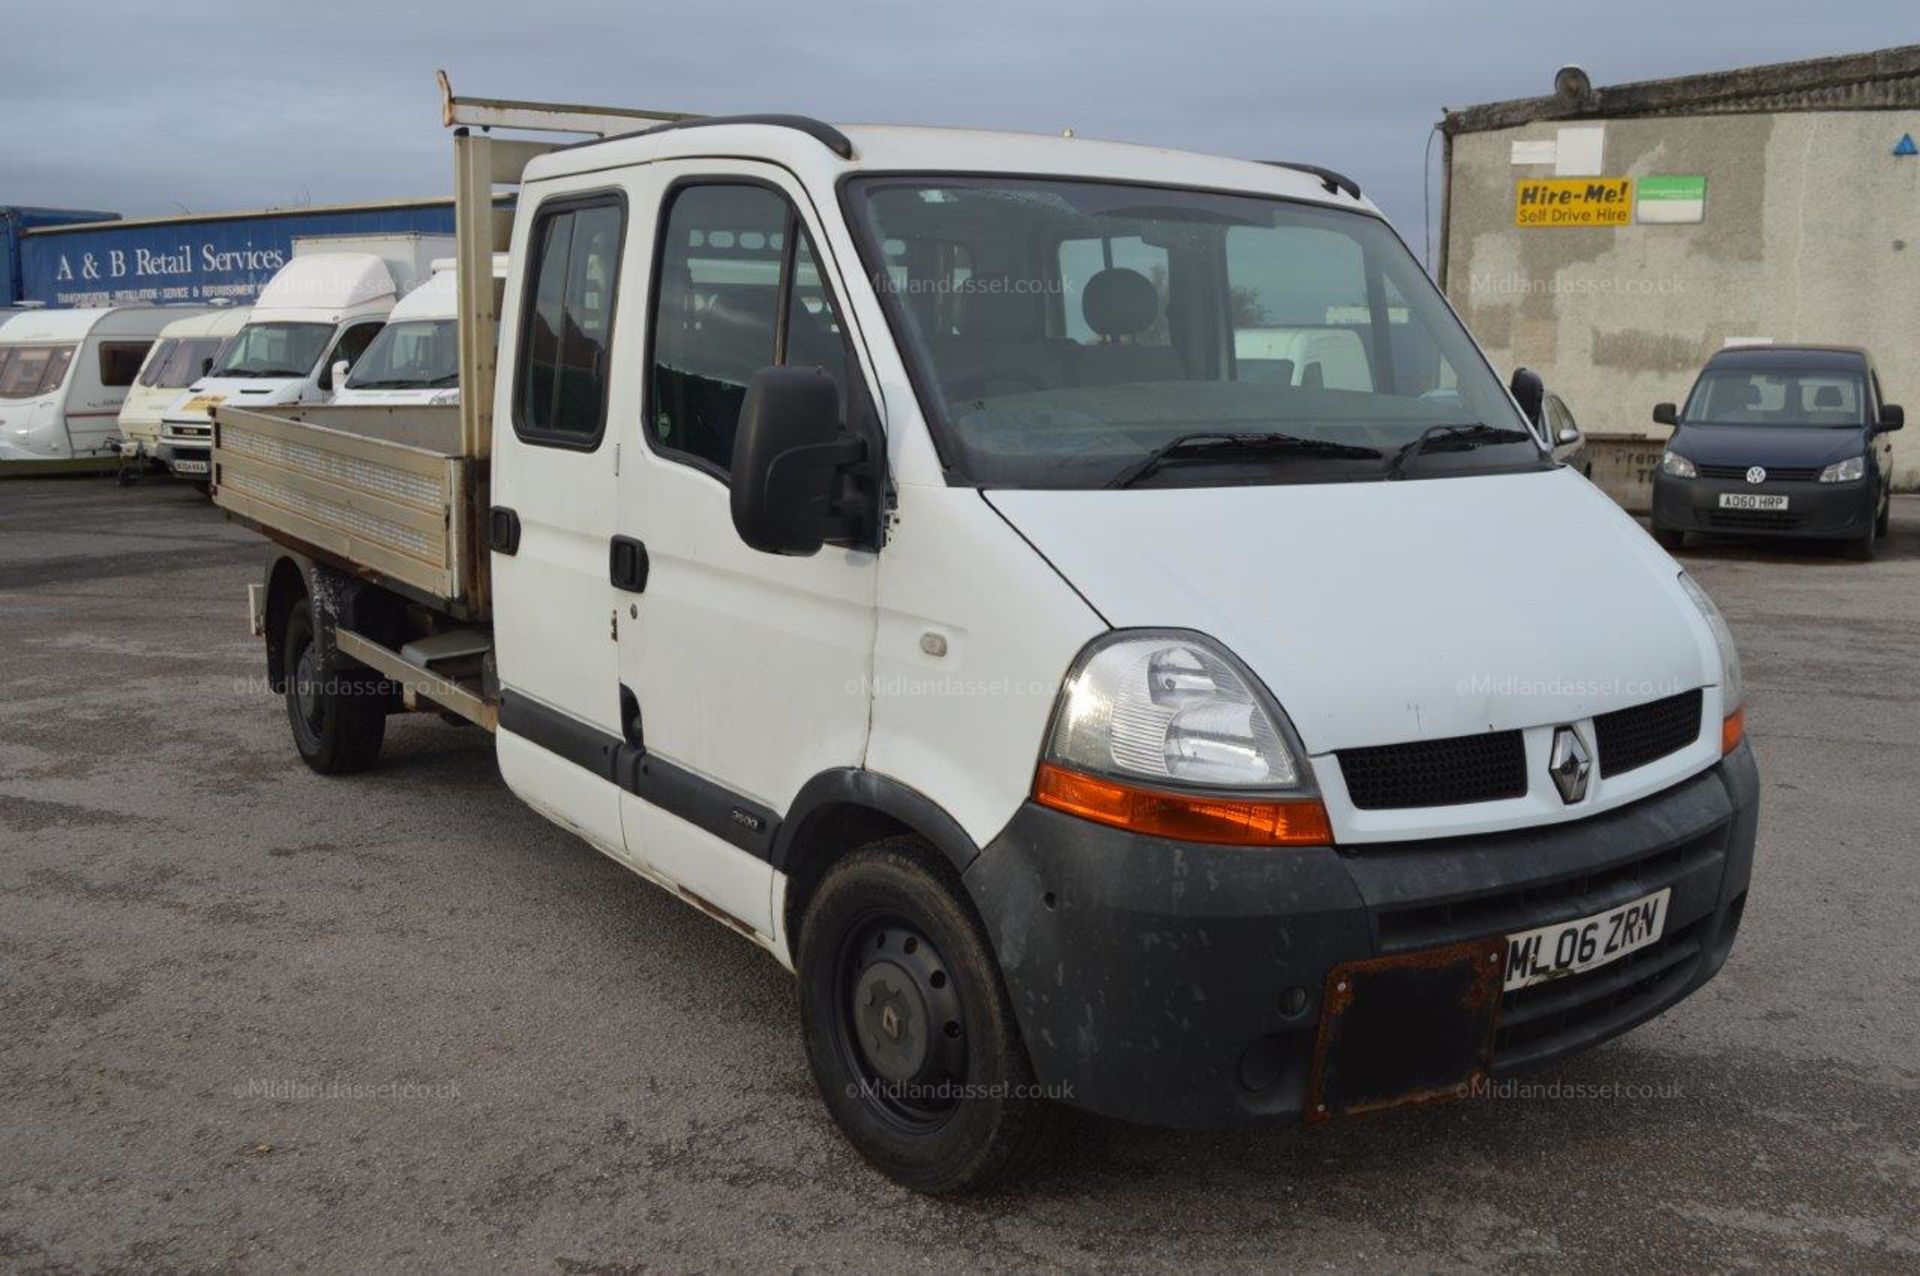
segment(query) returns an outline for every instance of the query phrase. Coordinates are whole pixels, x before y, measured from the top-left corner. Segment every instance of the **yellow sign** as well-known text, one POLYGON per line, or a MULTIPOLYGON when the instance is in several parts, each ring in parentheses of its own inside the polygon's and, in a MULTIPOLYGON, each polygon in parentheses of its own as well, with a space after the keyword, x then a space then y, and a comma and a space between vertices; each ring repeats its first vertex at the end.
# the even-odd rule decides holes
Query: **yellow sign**
POLYGON ((193 397, 180 406, 180 410, 184 412, 199 412, 204 413, 223 402, 226 396, 222 394, 207 394, 193 397))
POLYGON ((1515 225, 1521 227, 1573 227, 1622 226, 1631 224, 1634 206, 1632 178, 1593 177, 1589 178, 1525 178, 1515 181, 1515 225))

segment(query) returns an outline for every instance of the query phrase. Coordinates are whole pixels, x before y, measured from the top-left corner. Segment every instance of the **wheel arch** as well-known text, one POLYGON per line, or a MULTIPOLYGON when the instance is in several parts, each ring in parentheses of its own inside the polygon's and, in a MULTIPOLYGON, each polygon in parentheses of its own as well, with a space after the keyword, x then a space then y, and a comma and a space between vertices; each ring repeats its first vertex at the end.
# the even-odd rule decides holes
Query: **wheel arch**
POLYGON ((885 838, 905 834, 918 835, 934 848, 951 871, 951 882, 958 887, 965 872, 981 851, 957 820, 925 794, 885 775, 859 768, 838 768, 818 774, 803 786, 776 830, 769 856, 772 867, 788 877, 781 926, 790 954, 796 949, 799 925, 808 903, 829 868, 847 853, 885 838))
POLYGON ((285 692, 284 639, 287 616, 300 600, 309 596, 308 563, 295 555, 284 553, 275 556, 266 573, 266 597, 262 614, 269 684, 275 693, 285 692))

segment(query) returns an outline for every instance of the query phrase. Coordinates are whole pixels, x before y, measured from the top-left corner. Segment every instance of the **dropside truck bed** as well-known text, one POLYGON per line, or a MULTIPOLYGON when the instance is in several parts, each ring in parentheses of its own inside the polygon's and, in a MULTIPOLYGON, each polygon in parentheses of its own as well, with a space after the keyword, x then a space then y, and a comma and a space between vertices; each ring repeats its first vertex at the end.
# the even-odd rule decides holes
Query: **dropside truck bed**
MULTIPOLYGON (((211 491, 215 504, 286 549, 315 565, 395 595, 424 623, 408 627, 404 642, 383 642, 342 625, 332 629, 333 644, 341 653, 395 681, 411 709, 422 700, 492 730, 498 720, 491 679, 475 671, 490 663, 486 461, 464 454, 459 407, 301 406, 251 409, 222 404, 214 408, 211 491)), ((255 626, 260 631, 264 616, 256 589, 255 626)))

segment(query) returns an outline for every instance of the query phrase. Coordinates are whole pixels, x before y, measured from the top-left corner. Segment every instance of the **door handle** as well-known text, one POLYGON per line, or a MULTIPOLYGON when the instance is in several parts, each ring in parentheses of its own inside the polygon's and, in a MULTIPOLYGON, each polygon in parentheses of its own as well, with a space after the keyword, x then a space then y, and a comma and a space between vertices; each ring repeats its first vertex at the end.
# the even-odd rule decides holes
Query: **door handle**
POLYGON ((495 552, 508 556, 516 555, 519 543, 521 527, 517 512, 511 508, 502 506, 492 506, 489 513, 488 532, 489 546, 495 552))
POLYGON ((649 558, 644 544, 636 538, 616 536, 610 540, 609 569, 611 583, 617 588, 627 592, 639 593, 645 590, 649 571, 649 558))

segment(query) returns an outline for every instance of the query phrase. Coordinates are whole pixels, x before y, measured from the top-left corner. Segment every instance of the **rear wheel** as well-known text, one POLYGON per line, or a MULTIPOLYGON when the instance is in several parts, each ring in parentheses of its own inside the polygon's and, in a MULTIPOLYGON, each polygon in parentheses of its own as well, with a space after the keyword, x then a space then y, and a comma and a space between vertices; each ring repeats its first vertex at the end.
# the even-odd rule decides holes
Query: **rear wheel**
POLYGON ((308 766, 320 774, 335 775, 363 771, 377 761, 383 738, 388 695, 375 674, 333 652, 317 632, 311 601, 302 597, 287 613, 283 635, 284 698, 297 751, 308 766))
POLYGON ((913 1190, 947 1195, 977 1190, 1017 1176, 1032 1165, 1050 1135, 1055 1113, 1035 1092, 1032 1072, 991 952, 972 912, 932 867, 936 853, 919 838, 902 836, 861 849, 832 869, 805 911, 798 957, 801 1020, 810 1065, 827 1106, 855 1150, 889 1178, 913 1190))
POLYGON ((1665 529, 1657 526, 1652 529, 1652 534, 1657 543, 1670 552, 1677 551, 1683 547, 1685 539, 1685 532, 1677 529, 1665 529))

